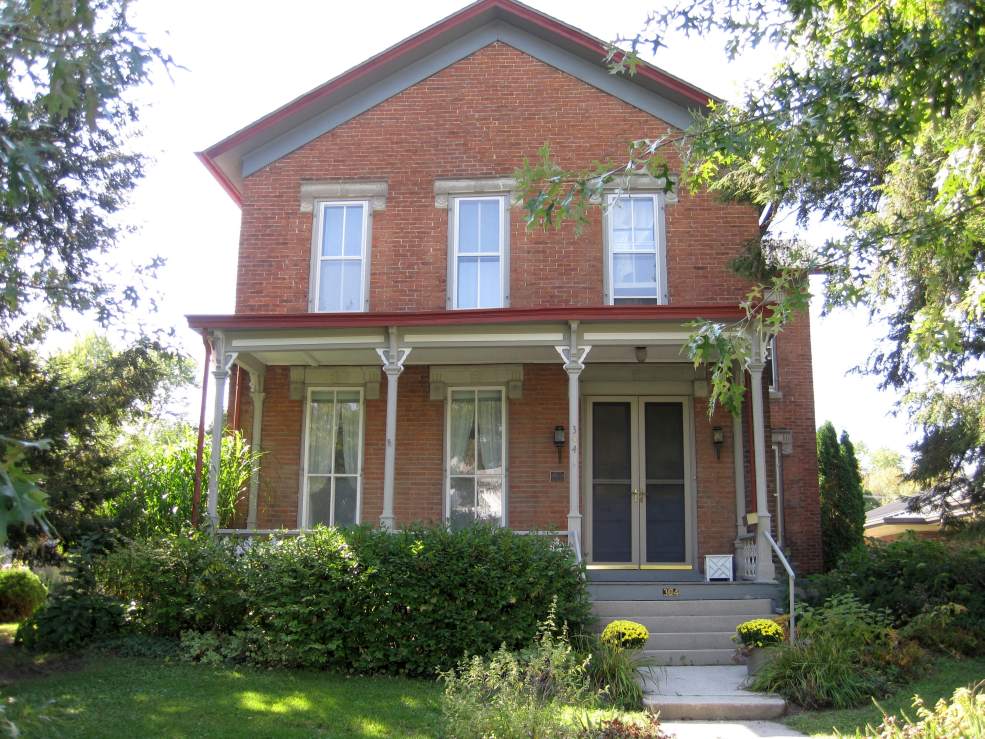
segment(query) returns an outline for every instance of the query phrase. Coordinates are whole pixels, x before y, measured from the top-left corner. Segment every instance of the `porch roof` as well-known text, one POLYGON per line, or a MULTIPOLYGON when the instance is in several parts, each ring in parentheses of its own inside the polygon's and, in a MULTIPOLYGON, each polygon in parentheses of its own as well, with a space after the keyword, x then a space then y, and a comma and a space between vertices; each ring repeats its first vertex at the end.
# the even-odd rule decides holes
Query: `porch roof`
POLYGON ((743 310, 735 304, 688 304, 684 305, 633 305, 570 307, 421 311, 326 313, 318 312, 263 314, 195 314, 186 316, 190 327, 201 332, 209 330, 233 330, 333 328, 476 325, 523 323, 583 321, 601 322, 628 321, 689 321, 698 319, 736 321, 744 316, 743 310))
POLYGON ((387 347, 389 331, 395 331, 400 345, 413 350, 407 364, 448 364, 553 363, 559 361, 555 347, 569 343, 571 322, 577 322, 578 343, 593 346, 593 362, 638 363, 637 347, 646 347, 646 362, 687 362, 681 351, 692 330, 687 324, 698 318, 721 321, 736 321, 744 314, 735 305, 643 305, 521 309, 495 309, 415 312, 188 315, 189 326, 202 333, 217 332, 226 337, 226 350, 236 353, 239 364, 286 365, 372 365, 380 362, 376 351, 387 347))

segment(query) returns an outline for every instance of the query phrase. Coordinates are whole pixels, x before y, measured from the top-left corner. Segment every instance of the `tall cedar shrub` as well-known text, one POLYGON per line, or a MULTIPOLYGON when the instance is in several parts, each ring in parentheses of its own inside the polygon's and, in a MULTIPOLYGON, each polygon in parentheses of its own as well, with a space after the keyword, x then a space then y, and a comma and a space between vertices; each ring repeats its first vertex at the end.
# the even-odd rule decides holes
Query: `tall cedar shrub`
POLYGON ((817 435, 817 450, 821 511, 821 531, 824 567, 827 571, 836 566, 840 558, 863 543, 865 509, 861 477, 853 446, 846 432, 842 434, 840 444, 833 424, 826 422, 819 429, 817 435))

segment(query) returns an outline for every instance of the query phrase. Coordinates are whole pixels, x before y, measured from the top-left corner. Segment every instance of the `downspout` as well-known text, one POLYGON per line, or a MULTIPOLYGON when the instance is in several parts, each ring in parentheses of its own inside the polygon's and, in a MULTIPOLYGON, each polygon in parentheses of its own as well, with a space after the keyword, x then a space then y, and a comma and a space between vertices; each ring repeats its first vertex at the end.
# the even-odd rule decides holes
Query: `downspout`
POLYGON ((192 525, 197 527, 199 523, 199 518, 202 483, 202 477, 204 454, 205 425, 206 403, 210 363, 211 359, 212 346, 207 335, 203 335, 203 341, 205 348, 205 354, 199 422, 197 443, 191 518, 192 525))
POLYGON ((237 363, 236 368, 236 378, 233 387, 231 429, 234 431, 240 431, 240 398, 242 375, 241 367, 237 363))

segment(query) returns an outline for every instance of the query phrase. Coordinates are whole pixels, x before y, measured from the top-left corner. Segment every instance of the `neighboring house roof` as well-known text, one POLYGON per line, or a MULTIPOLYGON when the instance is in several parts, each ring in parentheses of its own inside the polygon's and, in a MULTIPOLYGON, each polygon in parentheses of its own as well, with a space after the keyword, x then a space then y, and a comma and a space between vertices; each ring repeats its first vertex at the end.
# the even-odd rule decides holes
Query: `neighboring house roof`
MULTIPOLYGON (((909 509, 913 498, 901 498, 867 512, 864 526, 867 531, 875 530, 881 527, 939 527, 941 523, 941 509, 939 505, 923 505, 914 510, 909 509)), ((963 502, 948 504, 950 516, 961 517, 970 515, 970 511, 963 502)))
POLYGON ((514 0, 478 0, 301 96, 196 154, 237 203, 241 203, 241 184, 245 177, 394 95, 497 40, 501 41, 658 117, 679 128, 687 127, 695 113, 706 112, 714 96, 652 65, 641 63, 633 77, 609 74, 604 58, 607 50, 606 42, 514 0))

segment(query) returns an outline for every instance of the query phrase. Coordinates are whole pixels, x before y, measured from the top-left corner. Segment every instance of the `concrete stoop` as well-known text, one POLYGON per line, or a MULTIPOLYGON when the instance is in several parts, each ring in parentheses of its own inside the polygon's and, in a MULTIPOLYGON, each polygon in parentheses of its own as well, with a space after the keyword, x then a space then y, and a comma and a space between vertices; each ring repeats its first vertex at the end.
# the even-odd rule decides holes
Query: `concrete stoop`
POLYGON ((750 692, 742 687, 747 676, 745 666, 654 667, 650 676, 644 679, 644 704, 647 709, 658 714, 662 720, 743 721, 776 719, 785 714, 786 701, 778 696, 750 692))

